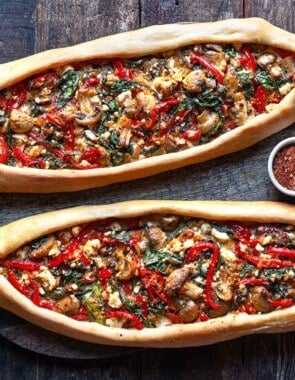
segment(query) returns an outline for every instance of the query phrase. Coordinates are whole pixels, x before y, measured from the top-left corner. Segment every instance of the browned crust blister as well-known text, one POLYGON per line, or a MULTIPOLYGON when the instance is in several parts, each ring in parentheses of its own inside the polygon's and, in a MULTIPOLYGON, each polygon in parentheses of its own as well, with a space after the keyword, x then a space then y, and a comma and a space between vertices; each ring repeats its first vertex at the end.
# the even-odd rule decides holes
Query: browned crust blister
MULTIPOLYGON (((152 347, 179 347, 204 345, 226 340, 250 334, 283 332, 295 330, 295 306, 265 314, 249 315, 245 313, 231 314, 204 322, 166 326, 155 328, 146 328, 142 330, 115 328, 111 328, 92 322, 79 322, 65 316, 49 310, 39 308, 13 288, 4 276, 0 276, 0 305, 31 322, 55 332, 85 341, 104 344, 152 347)), ((266 223, 281 223, 294 224, 295 206, 281 203, 269 202, 183 201, 130 201, 103 206, 84 206, 51 212, 22 219, 0 228, 0 257, 4 257, 25 243, 43 235, 63 228, 110 217, 129 217, 155 213, 170 213, 219 220, 233 220, 266 223)))
MULTIPOLYGON (((153 26, 129 32, 109 36, 70 47, 46 51, 35 55, 0 65, 0 89, 6 87, 37 73, 60 65, 97 58, 128 57, 142 56, 197 43, 217 42, 222 43, 258 43, 280 48, 295 52, 295 35, 272 25, 264 20, 257 18, 248 19, 234 19, 208 23, 182 23, 153 26)), ((115 167, 86 170, 72 170, 68 169, 50 170, 12 167, 0 164, 0 192, 21 192, 40 193, 76 191, 148 176, 187 165, 202 162, 226 154, 243 149, 285 128, 295 121, 295 88, 281 101, 276 109, 247 121, 245 125, 220 136, 209 143, 191 148, 183 151, 149 158, 115 167)))

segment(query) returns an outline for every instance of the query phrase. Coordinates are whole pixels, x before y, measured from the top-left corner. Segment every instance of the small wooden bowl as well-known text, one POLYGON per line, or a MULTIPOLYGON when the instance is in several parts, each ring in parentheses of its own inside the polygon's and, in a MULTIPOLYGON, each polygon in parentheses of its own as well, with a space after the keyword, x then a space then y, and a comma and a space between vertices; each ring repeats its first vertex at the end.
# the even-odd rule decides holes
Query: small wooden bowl
POLYGON ((270 154, 268 161, 268 170, 269 176, 273 184, 278 190, 287 195, 295 197, 295 190, 291 190, 285 187, 281 184, 279 182, 276 177, 275 177, 273 168, 274 160, 279 151, 285 147, 291 145, 295 145, 295 137, 291 137, 283 140, 274 147, 270 154))

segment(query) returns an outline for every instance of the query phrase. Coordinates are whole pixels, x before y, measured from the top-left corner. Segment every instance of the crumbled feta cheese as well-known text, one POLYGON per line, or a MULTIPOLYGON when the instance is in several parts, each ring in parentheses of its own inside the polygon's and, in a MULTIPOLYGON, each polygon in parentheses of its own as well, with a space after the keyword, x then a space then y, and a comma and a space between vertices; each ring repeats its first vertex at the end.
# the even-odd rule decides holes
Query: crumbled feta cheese
POLYGON ((118 309, 122 307, 122 303, 120 299, 119 293, 120 292, 116 291, 111 294, 110 295, 108 303, 109 306, 113 308, 118 309))
POLYGON ((55 288, 57 284, 57 280, 56 279, 46 267, 45 269, 41 269, 42 267, 40 269, 42 270, 36 275, 36 278, 40 280, 42 284, 42 287, 46 290, 51 291, 55 288))
POLYGON ((219 241, 225 243, 223 242, 227 242, 229 239, 229 237, 227 233, 223 232, 220 231, 215 228, 212 228, 211 233, 214 238, 219 241))

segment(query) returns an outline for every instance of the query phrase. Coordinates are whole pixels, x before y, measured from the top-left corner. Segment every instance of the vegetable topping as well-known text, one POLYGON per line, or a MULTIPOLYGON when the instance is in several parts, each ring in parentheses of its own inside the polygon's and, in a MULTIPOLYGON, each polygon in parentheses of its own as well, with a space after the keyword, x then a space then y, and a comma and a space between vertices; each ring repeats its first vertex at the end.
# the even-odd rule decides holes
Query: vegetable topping
POLYGON ((7 258, 0 260, 0 274, 4 275, 13 287, 38 306, 52 310, 79 321, 89 321, 113 327, 143 329, 178 323, 202 322, 231 313, 268 313, 278 309, 293 306, 295 298, 295 227, 290 225, 270 225, 246 224, 228 221, 222 222, 170 215, 151 215, 130 219, 109 219, 76 226, 47 235, 21 247, 7 258))
POLYGON ((58 67, 31 77, 0 92, 0 163, 12 166, 45 169, 90 169, 122 165, 152 156, 176 152, 209 142, 221 135, 244 125, 246 121, 262 113, 271 112, 294 87, 295 75, 294 53, 259 45, 240 45, 204 44, 185 47, 151 56, 123 59, 99 60, 58 67))

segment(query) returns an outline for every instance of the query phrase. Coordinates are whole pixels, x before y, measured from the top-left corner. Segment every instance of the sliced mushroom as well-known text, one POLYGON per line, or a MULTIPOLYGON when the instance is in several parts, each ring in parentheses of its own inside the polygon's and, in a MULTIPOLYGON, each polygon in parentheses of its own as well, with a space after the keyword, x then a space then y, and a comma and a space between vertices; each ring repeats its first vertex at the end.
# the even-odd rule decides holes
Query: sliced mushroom
POLYGON ((218 283, 215 288, 216 296, 217 294, 218 298, 224 301, 231 301, 233 297, 233 290, 232 285, 228 282, 221 282, 223 283, 218 283))
POLYGON ((184 284, 180 289, 179 291, 179 295, 187 297, 190 299, 195 300, 200 298, 203 294, 204 290, 200 287, 195 284, 191 281, 187 280, 184 284))
POLYGON ((191 92, 195 92, 199 93, 203 91, 203 88, 205 84, 206 78, 204 71, 200 69, 192 71, 183 79, 183 84, 186 90, 191 92))
POLYGON ((55 310, 60 313, 70 315, 72 315, 78 312, 80 306, 80 302, 78 298, 73 295, 69 295, 56 302, 55 306, 55 310))
POLYGON ((37 259, 47 256, 49 251, 52 247, 55 241, 55 239, 54 235, 50 235, 44 240, 42 240, 40 246, 39 246, 31 251, 29 255, 30 258, 37 259))
POLYGON ((275 309, 274 308, 269 302, 270 298, 271 300, 271 295, 269 291, 263 286, 255 286, 250 290, 251 299, 253 306, 258 312, 266 313, 271 311, 275 309))
POLYGON ((82 126, 90 126, 96 124, 101 118, 102 114, 103 113, 99 110, 98 109, 96 113, 91 115, 91 116, 80 114, 76 115, 75 120, 77 123, 78 124, 82 126))
POLYGON ((218 310, 211 309, 211 307, 208 311, 208 314, 209 318, 216 318, 224 315, 228 313, 230 309, 231 303, 229 302, 224 301, 215 297, 215 301, 220 307, 218 310), (217 299, 217 302, 216 300, 217 299))
POLYGON ((171 215, 163 215, 165 216, 160 215, 156 215, 152 217, 152 219, 163 231, 167 232, 171 232, 175 230, 179 224, 180 222, 180 218, 179 216, 171 215))
POLYGON ((220 121, 219 117, 217 113, 206 110, 204 110, 197 118, 198 123, 198 127, 201 129, 203 134, 207 134, 208 133, 212 130, 214 130, 217 125, 218 125, 220 121))
POLYGON ((25 112, 15 109, 14 108, 11 112, 10 117, 10 127, 14 132, 19 133, 24 133, 28 132, 33 128, 34 124, 34 119, 29 115, 25 112))
POLYGON ((127 280, 133 277, 135 273, 136 269, 136 263, 132 256, 129 253, 125 256, 122 249, 120 248, 119 248, 115 250, 115 255, 118 261, 118 263, 116 266, 116 270, 118 271, 117 275, 116 275, 119 280, 127 280))
POLYGON ((186 266, 183 267, 178 269, 177 269, 170 274, 167 278, 166 282, 165 291, 169 297, 173 296, 184 284, 188 278, 190 273, 190 268, 186 266))
POLYGON ((245 96, 240 92, 237 93, 233 95, 234 105, 230 110, 230 115, 237 125, 241 125, 245 122, 248 117, 247 108, 247 102, 245 96))
POLYGON ((146 235, 149 241, 151 248, 159 249, 160 248, 163 246, 167 238, 165 233, 163 230, 158 227, 153 227, 151 228, 150 228, 146 231, 146 235))
POLYGON ((198 318, 199 312, 199 308, 194 302, 190 300, 179 310, 178 315, 182 322, 187 323, 193 322, 198 318))

